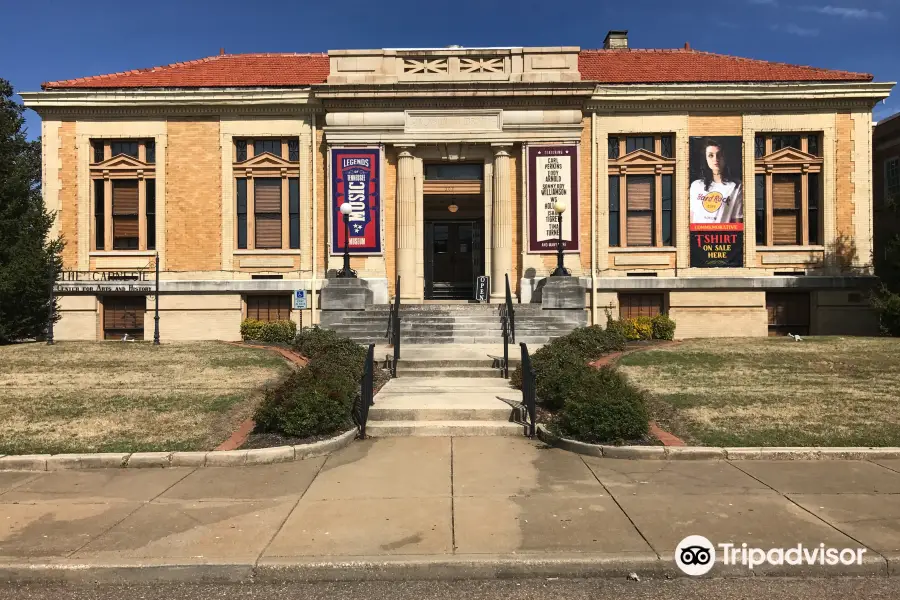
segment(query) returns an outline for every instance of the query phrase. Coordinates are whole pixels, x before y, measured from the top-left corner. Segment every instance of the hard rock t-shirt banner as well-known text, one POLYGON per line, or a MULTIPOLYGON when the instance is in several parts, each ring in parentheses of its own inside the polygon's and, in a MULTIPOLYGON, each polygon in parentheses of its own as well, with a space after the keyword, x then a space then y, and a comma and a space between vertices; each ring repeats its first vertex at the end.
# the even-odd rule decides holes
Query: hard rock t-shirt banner
POLYGON ((690 261, 692 267, 743 267, 744 217, 743 208, 742 138, 738 136, 720 136, 716 137, 690 137, 690 182, 689 195, 690 217, 690 261))
POLYGON ((356 149, 331 149, 331 167, 332 173, 331 190, 332 254, 343 254, 345 246, 345 226, 340 206, 347 201, 353 209, 349 216, 349 242, 348 249, 351 254, 376 254, 381 252, 380 159, 380 148, 358 148, 356 149))

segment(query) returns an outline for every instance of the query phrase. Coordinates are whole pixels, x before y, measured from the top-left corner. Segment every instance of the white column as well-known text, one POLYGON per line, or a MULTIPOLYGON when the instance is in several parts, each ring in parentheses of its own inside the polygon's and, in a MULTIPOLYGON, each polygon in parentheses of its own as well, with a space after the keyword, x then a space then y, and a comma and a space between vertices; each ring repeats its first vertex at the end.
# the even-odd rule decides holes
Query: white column
POLYGON ((492 209, 492 218, 491 301, 502 301, 505 297, 505 275, 509 274, 511 279, 514 275, 511 271, 512 262, 511 257, 512 219, 509 145, 498 145, 493 148, 494 154, 492 209))
POLYGON ((401 279, 400 292, 401 300, 418 300, 416 289, 416 228, 417 218, 416 211, 415 160, 410 150, 411 146, 397 146, 400 150, 398 157, 397 190, 398 231, 397 242, 397 272, 401 279))

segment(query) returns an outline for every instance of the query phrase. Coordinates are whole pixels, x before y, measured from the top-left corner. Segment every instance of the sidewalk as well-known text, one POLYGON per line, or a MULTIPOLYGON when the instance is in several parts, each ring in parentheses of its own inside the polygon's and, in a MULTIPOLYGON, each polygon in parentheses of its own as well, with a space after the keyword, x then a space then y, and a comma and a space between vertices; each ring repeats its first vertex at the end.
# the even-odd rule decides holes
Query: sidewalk
MULTIPOLYGON (((703 535, 716 543, 727 542, 762 547, 869 547, 863 567, 783 567, 794 574, 900 574, 900 460, 795 462, 635 461, 583 457, 520 438, 390 438, 358 442, 329 457, 272 465, 224 468, 179 468, 43 472, 0 472, 0 579, 92 578, 285 579, 331 579, 586 575, 677 574, 671 557, 678 542, 689 534, 703 535)), ((716 566, 710 575, 748 575, 747 570, 716 566)))

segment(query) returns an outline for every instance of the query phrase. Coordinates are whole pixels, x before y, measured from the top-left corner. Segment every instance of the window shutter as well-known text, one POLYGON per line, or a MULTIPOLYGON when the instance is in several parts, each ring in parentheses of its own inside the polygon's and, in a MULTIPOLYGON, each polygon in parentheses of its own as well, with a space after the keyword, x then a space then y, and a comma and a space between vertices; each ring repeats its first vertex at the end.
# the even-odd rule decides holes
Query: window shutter
POLYGON ((644 316, 652 318, 659 315, 663 312, 663 294, 619 294, 620 318, 626 319, 644 316))
POLYGON ((282 240, 281 211, 282 207, 281 188, 281 180, 273 178, 255 179, 255 226, 256 230, 255 247, 261 249, 282 248, 282 240))
POLYGON ((121 339, 125 333, 136 339, 143 339, 144 319, 146 308, 146 297, 142 296, 132 297, 105 297, 103 301, 104 311, 104 339, 121 339))
POLYGON ((113 180, 113 215, 137 215, 139 208, 138 180, 113 180))
POLYGON ((265 322, 290 319, 290 305, 291 297, 286 295, 255 295, 247 297, 247 317, 251 319, 256 319, 265 322))
POLYGON ((799 208, 800 182, 798 175, 778 175, 773 178, 772 200, 773 204, 773 242, 777 245, 794 245, 800 242, 798 234, 800 213, 799 208))
POLYGON ((280 218, 273 218, 267 215, 263 216, 257 215, 256 224, 256 234, 255 245, 257 249, 276 249, 281 248, 281 222, 280 218))
POLYGON ((626 242, 628 246, 653 246, 653 212, 654 178, 650 176, 631 176, 626 178, 627 194, 626 200, 627 204, 627 235, 626 242))

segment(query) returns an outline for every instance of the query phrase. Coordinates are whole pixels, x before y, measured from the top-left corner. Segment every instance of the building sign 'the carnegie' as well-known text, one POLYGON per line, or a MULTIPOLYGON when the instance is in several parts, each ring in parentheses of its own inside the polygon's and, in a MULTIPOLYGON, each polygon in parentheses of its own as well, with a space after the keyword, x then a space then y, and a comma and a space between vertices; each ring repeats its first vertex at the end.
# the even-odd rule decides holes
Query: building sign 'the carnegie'
POLYGON ((579 217, 578 170, 578 150, 576 145, 551 145, 549 146, 528 146, 527 151, 528 180, 529 232, 529 251, 538 253, 543 252, 556 252, 560 233, 558 216, 554 209, 554 204, 561 200, 566 206, 562 221, 562 231, 563 247, 565 251, 579 251, 578 228, 579 217))
POLYGON ((349 216, 349 253, 354 254, 380 254, 381 248, 380 148, 357 148, 352 149, 331 149, 331 187, 332 199, 331 203, 332 235, 331 254, 343 254, 345 245, 345 227, 340 208, 344 202, 349 202, 353 210, 349 216))

